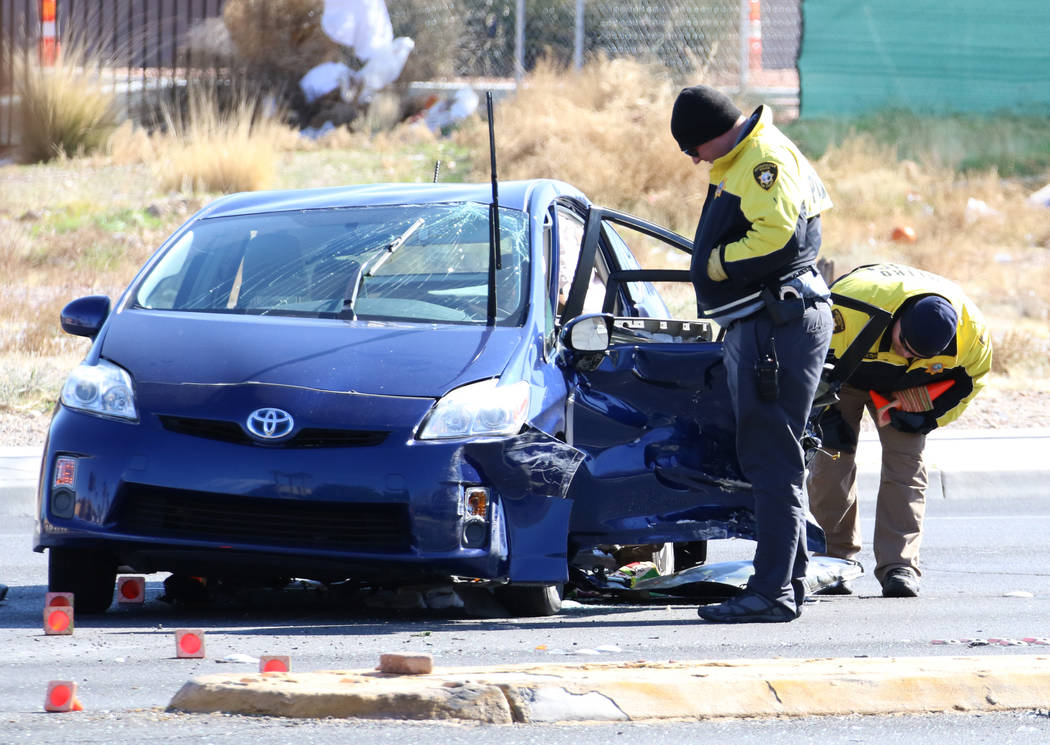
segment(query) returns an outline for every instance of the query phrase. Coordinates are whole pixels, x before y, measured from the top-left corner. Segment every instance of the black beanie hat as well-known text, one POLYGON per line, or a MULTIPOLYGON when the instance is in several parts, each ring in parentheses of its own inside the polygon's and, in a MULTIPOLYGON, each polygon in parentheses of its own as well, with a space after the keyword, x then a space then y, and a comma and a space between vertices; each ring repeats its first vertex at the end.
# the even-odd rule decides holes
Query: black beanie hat
POLYGON ((682 89, 674 104, 671 119, 671 133, 682 149, 701 145, 723 134, 733 127, 741 113, 729 97, 715 89, 701 85, 682 89))
POLYGON ((904 312, 900 319, 900 336, 907 345, 922 358, 934 357, 946 349, 956 334, 957 322, 957 314, 954 308, 944 297, 931 295, 920 299, 904 312))

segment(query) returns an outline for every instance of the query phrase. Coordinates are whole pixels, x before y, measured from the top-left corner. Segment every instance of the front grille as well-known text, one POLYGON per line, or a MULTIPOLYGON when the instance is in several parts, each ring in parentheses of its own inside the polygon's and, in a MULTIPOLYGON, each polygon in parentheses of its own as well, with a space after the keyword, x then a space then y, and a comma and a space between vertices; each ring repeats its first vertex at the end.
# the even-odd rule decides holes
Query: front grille
POLYGON ((304 428, 291 439, 289 446, 302 448, 337 447, 352 447, 375 446, 381 444, 386 438, 389 433, 381 431, 366 431, 311 428, 304 428))
POLYGON ((388 552, 404 552, 411 546, 407 505, 402 504, 321 502, 280 499, 258 499, 132 484, 125 484, 120 493, 117 523, 120 531, 145 536, 207 540, 224 542, 327 548, 346 551, 362 550, 388 552))
POLYGON ((304 428, 287 440, 272 442, 266 442, 254 439, 244 431, 238 423, 224 420, 214 420, 161 415, 159 418, 163 426, 170 431, 191 436, 234 443, 264 447, 307 448, 347 447, 361 447, 381 445, 389 433, 385 431, 304 428))

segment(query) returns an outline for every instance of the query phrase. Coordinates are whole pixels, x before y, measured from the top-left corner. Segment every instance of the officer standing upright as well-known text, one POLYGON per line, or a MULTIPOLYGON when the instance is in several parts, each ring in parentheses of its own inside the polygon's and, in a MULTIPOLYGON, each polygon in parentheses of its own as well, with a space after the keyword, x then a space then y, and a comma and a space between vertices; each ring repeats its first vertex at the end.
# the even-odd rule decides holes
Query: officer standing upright
MULTIPOLYGON (((991 368, 992 348, 982 314, 955 283, 935 274, 898 264, 879 264, 859 267, 832 283, 834 330, 830 351, 836 368, 831 377, 843 381, 837 402, 817 417, 825 449, 813 455, 807 484, 811 510, 827 536, 827 555, 852 560, 861 549, 857 500, 855 454, 862 415, 866 407, 875 419, 882 448, 881 476, 876 508, 874 541, 875 573, 885 597, 915 597, 919 591, 919 552, 928 475, 922 458, 927 433, 956 419, 983 386, 983 377, 991 368)), ((850 594, 848 583, 828 588, 832 594, 850 594)))
POLYGON ((832 329, 828 287, 814 267, 821 242, 820 214, 832 205, 821 180, 794 144, 772 124, 772 110, 762 105, 748 118, 725 95, 711 87, 695 86, 681 90, 672 110, 671 131, 682 151, 696 163, 711 162, 708 191, 694 239, 691 273, 701 313, 725 328, 724 359, 737 430, 736 448, 743 474, 751 483, 755 502, 756 544, 753 575, 743 593, 719 605, 699 607, 698 615, 711 622, 777 622, 794 620, 800 613, 805 596, 804 580, 808 561, 803 500, 804 460, 800 443, 828 347, 832 329))

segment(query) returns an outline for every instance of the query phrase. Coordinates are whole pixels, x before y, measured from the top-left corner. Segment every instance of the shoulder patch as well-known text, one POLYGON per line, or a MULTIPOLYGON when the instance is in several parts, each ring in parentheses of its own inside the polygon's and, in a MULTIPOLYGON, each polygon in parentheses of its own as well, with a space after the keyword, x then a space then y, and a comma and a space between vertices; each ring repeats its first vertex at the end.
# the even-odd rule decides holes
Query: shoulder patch
POLYGON ((756 181, 761 188, 768 190, 775 184, 778 174, 778 168, 776 164, 771 162, 763 162, 754 167, 753 174, 756 181))
POLYGON ((846 329, 845 322, 841 312, 838 308, 833 308, 832 313, 834 325, 833 333, 840 333, 846 329))

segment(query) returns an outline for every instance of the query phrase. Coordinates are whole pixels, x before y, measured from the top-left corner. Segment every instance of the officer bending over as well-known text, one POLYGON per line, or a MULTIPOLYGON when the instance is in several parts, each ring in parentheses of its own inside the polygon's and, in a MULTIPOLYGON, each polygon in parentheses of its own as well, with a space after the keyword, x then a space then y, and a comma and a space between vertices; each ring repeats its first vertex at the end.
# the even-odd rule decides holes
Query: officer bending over
MULTIPOLYGON (((864 408, 876 419, 882 450, 881 478, 876 507, 874 540, 875 574, 885 597, 915 597, 919 591, 919 553, 927 483, 923 454, 926 433, 956 419, 983 386, 983 377, 991 367, 992 347, 982 314, 957 285, 938 275, 893 263, 859 267, 832 284, 834 328, 830 351, 836 368, 831 377, 842 379, 839 400, 818 417, 825 452, 817 452, 812 458, 807 484, 811 511, 827 535, 827 555, 852 560, 861 550, 856 482, 855 451, 864 408)), ((850 594, 851 588, 843 583, 824 592, 850 594)))

